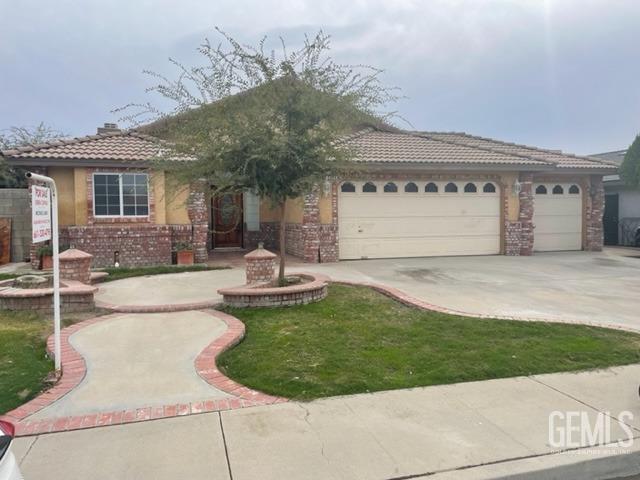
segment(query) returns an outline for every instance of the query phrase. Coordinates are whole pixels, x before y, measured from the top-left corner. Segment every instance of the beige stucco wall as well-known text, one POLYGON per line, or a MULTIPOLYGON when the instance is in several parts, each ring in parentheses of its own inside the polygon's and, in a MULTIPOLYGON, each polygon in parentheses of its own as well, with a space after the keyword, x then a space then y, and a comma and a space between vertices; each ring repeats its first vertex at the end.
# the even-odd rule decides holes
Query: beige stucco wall
POLYGON ((74 179, 75 213, 75 225, 86 225, 88 222, 88 217, 87 186, 87 179, 86 181, 87 172, 86 168, 75 168, 73 171, 74 179))
POLYGON ((321 194, 319 201, 319 219, 321 224, 330 224, 333 222, 332 203, 332 196, 321 194))
POLYGON ((501 179, 505 193, 505 197, 507 205, 506 216, 508 221, 513 222, 517 221, 519 217, 519 198, 518 194, 514 194, 514 190, 513 186, 520 175, 516 172, 511 173, 505 173, 501 174, 501 179))
POLYGON ((52 167, 48 169, 48 175, 55 181, 58 194, 58 206, 59 226, 75 225, 75 214, 76 203, 75 198, 75 182, 73 169, 66 167, 52 167))
POLYGON ((185 185, 181 185, 167 173, 164 184, 165 188, 163 194, 166 211, 166 223, 171 224, 191 224, 188 214, 188 207, 189 187, 185 185))
MULTIPOLYGON (((79 225, 88 225, 87 181, 88 169, 81 167, 49 167, 47 171, 49 176, 55 180, 58 189, 59 215, 60 226, 79 225)), ((187 205, 189 191, 188 187, 178 187, 166 177, 165 172, 154 172, 150 178, 150 188, 153 193, 155 206, 155 224, 189 224, 187 205)))
MULTIPOLYGON (((286 223, 302 223, 303 218, 304 202, 302 197, 294 199, 288 199, 286 205, 286 223)), ((278 222, 280 217, 279 208, 275 206, 267 199, 261 199, 260 206, 260 222, 278 222)))
POLYGON ((150 177, 149 183, 154 195, 155 213, 155 223, 161 225, 166 224, 166 206, 165 183, 165 173, 160 171, 154 171, 150 177))

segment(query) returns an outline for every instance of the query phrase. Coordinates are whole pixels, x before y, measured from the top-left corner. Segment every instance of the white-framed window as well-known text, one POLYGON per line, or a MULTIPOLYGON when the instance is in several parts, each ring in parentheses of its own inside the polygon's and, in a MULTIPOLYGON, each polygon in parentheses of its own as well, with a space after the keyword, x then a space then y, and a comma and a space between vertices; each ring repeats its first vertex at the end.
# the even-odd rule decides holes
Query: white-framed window
POLYGON ((148 174, 144 173, 93 173, 93 204, 94 216, 99 217, 144 217, 149 215, 148 178, 148 174))

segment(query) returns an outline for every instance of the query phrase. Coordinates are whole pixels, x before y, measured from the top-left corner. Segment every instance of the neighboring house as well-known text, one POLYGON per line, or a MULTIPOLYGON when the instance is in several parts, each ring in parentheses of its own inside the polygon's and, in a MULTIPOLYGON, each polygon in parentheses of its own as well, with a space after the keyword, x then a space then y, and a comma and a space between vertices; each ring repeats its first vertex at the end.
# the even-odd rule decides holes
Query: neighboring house
MULTIPOLYGON (((615 173, 615 167, 603 161, 458 133, 414 132, 367 127, 345 138, 357 151, 356 161, 362 165, 357 177, 328 181, 301 199, 291 200, 287 210, 287 251, 309 262, 331 262, 346 259, 457 255, 530 255, 534 251, 602 249, 603 175, 615 173)), ((110 124, 96 135, 1 152, 10 164, 32 168, 55 178, 59 191, 61 233, 64 243, 94 254, 94 265, 141 265, 169 263, 176 242, 189 241, 195 245, 197 262, 206 260, 211 252, 233 248, 254 248, 260 240, 275 249, 278 237, 278 219, 269 202, 248 192, 211 197, 207 191, 183 189, 170 193, 170 180, 164 173, 147 169, 149 161, 167 148, 167 144, 139 131, 120 131, 110 124)))
MULTIPOLYGON (((617 173, 610 175, 606 175, 603 180, 605 191, 605 206, 603 222, 604 228, 604 244, 612 245, 640 246, 640 190, 627 186, 617 173)), ((597 154, 591 156, 610 162, 620 167, 624 159, 627 150, 616 151, 597 154)))

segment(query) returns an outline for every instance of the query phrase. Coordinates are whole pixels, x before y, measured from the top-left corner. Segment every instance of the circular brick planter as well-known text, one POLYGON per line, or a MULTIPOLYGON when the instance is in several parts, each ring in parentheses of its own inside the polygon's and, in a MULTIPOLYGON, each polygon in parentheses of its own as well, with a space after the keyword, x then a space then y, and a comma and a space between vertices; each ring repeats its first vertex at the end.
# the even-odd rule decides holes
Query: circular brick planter
POLYGON ((270 307, 298 305, 320 301, 327 296, 329 278, 323 275, 308 273, 297 273, 296 275, 308 281, 304 283, 282 287, 267 287, 259 284, 220 289, 218 293, 223 295, 223 304, 234 307, 270 307))

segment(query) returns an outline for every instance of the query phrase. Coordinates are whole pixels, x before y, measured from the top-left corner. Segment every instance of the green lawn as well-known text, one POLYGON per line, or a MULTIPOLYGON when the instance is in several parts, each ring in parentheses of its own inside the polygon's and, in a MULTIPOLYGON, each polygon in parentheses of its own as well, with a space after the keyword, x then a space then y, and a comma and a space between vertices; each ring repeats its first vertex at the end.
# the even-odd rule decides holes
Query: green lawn
POLYGON ((469 318, 419 310, 405 306, 367 288, 332 285, 327 299, 318 303, 290 308, 229 309, 230 313, 242 320, 247 326, 246 338, 236 347, 222 355, 219 361, 220 368, 234 380, 267 393, 298 399, 310 399, 328 396, 553 372, 582 370, 640 362, 640 335, 614 330, 576 325, 469 318))
POLYGON ((0 311, 0 414, 13 409, 38 394, 45 385, 45 377, 53 368, 53 364, 45 355, 45 340, 51 328, 51 322, 33 313, 0 311))
POLYGON ((165 274, 185 272, 202 271, 226 269, 230 267, 212 267, 204 265, 197 265, 175 266, 166 265, 164 266, 137 267, 128 268, 126 267, 113 267, 100 269, 109 273, 109 274, 104 280, 105 282, 140 276, 165 274))

